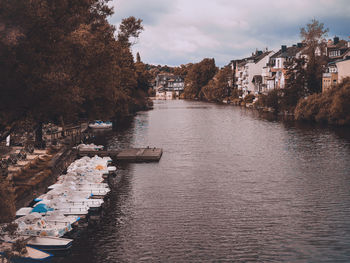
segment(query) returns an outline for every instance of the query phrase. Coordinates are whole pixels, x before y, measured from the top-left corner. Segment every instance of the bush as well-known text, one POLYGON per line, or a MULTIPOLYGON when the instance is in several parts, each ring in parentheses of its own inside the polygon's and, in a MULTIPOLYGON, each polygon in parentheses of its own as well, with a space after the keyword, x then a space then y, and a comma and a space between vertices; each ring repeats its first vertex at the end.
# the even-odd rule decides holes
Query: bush
POLYGON ((257 106, 269 108, 271 108, 276 112, 278 112, 280 108, 280 98, 281 98, 279 90, 274 89, 274 90, 269 91, 267 95, 263 94, 262 93, 259 97, 259 99, 257 102, 257 106))
POLYGON ((255 98, 256 97, 252 94, 248 94, 248 95, 244 97, 244 102, 247 103, 253 103, 253 102, 255 98))
POLYGON ((319 94, 314 94, 305 99, 301 99, 298 103, 294 112, 296 121, 297 120, 313 121, 341 125, 350 125, 350 78, 347 78, 341 83, 330 91, 319 94))

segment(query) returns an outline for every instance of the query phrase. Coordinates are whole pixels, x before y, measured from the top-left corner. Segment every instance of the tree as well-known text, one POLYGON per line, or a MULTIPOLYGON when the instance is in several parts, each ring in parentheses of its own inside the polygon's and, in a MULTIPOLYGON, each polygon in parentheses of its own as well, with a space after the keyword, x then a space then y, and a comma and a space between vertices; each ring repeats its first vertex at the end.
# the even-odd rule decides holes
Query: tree
POLYGON ((286 63, 285 66, 286 72, 285 76, 286 80, 286 85, 282 91, 281 106, 283 110, 293 111, 299 100, 304 97, 307 93, 306 80, 305 66, 306 62, 304 57, 298 59, 294 59, 291 61, 286 63))
POLYGON ((211 101, 222 102, 223 99, 228 96, 229 90, 229 82, 231 71, 229 67, 224 67, 223 69, 219 70, 219 71, 209 83, 201 89, 201 97, 202 97, 206 100, 211 101))
POLYGON ((133 96, 139 96, 137 89, 138 82, 135 66, 130 48, 130 39, 138 37, 143 28, 140 20, 133 17, 124 19, 121 25, 119 35, 120 39, 115 39, 115 27, 108 22, 107 17, 114 12, 107 4, 108 0, 71 0, 63 1, 35 0, 31 1, 19 0, 0 0, 1 35, 0 40, 0 82, 0 131, 11 130, 15 123, 24 120, 31 120, 39 132, 43 122, 61 122, 64 127, 64 122, 73 122, 82 117, 107 119, 112 118, 116 115, 127 115, 130 107, 135 103, 133 96))
POLYGON ((306 79, 308 92, 311 94, 316 92, 318 93, 322 91, 322 73, 323 67, 326 63, 325 57, 323 56, 326 45, 326 40, 325 38, 329 29, 324 27, 324 24, 315 19, 312 19, 311 22, 304 27, 300 29, 300 35, 305 46, 304 54, 308 57, 307 58, 306 79))
POLYGON ((215 65, 215 61, 216 60, 208 58, 204 59, 199 63, 193 65, 188 72, 188 73, 185 79, 185 83, 184 94, 185 98, 193 99, 195 98, 199 98, 201 88, 208 84, 209 81, 213 78, 217 71, 217 69, 215 65))
POLYGON ((142 21, 141 19, 137 19, 133 16, 130 16, 130 17, 123 19, 119 27, 118 37, 118 41, 124 45, 129 47, 135 43, 130 41, 132 38, 137 39, 142 31, 143 31, 142 21))
POLYGON ((296 107, 295 112, 295 120, 301 120, 322 122, 339 125, 350 125, 350 106, 349 102, 350 98, 350 78, 346 78, 335 87, 326 92, 311 95, 304 99, 301 99, 296 107))

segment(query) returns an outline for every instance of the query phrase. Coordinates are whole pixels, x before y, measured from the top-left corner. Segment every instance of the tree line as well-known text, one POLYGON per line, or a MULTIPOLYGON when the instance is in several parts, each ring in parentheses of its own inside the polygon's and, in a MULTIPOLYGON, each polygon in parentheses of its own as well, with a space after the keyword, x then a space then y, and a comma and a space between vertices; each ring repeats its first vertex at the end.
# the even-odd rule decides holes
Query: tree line
POLYGON ((142 20, 131 17, 123 19, 118 30, 108 22, 107 18, 114 13, 108 4, 109 0, 0 0, 0 117, 0 132, 8 131, 24 122, 40 127, 41 123, 52 122, 60 124, 71 123, 83 118, 92 119, 109 119, 120 118, 144 107, 149 78, 145 66, 140 59, 135 63, 131 50, 133 42, 143 30, 142 20))

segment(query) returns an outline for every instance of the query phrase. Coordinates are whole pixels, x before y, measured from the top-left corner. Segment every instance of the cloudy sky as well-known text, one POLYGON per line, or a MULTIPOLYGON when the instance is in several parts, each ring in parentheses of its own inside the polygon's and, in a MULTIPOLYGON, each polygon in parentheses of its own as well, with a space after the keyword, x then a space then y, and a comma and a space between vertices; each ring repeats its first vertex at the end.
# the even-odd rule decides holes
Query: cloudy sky
POLYGON ((133 53, 140 52, 143 62, 148 63, 174 66, 191 62, 198 62, 206 57, 215 58, 217 64, 221 66, 228 64, 230 60, 247 56, 257 49, 263 49, 268 48, 277 51, 282 44, 291 45, 299 41, 299 29, 315 18, 326 25, 330 30, 327 37, 331 38, 335 35, 347 40, 350 35, 350 0, 344 0, 112 0, 115 13, 109 21, 117 26, 124 17, 133 16, 143 19, 144 30, 137 43, 133 48, 133 53))

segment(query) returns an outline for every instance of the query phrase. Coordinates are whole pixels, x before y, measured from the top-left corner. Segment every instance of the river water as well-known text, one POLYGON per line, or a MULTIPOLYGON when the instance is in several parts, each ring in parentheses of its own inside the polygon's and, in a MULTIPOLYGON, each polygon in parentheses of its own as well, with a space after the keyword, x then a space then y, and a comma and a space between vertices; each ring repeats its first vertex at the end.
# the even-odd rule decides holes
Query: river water
POLYGON ((131 164, 119 166, 121 180, 110 197, 110 203, 98 227, 90 228, 75 241, 72 253, 64 262, 286 262, 350 262, 350 130, 300 125, 266 120, 256 116, 253 111, 231 106, 179 100, 169 101, 155 101, 154 110, 139 113, 128 128, 115 133, 104 135, 109 149, 116 148, 151 146, 163 148, 164 152, 160 163, 131 164))

